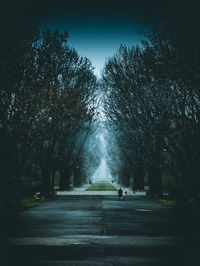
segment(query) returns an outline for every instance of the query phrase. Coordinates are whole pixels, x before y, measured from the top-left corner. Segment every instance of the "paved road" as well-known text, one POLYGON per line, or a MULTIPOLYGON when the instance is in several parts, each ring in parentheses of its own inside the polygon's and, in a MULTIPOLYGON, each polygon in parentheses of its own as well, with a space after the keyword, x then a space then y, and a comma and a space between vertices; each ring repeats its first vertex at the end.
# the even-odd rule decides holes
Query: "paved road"
POLYGON ((138 195, 131 195, 125 200, 120 200, 114 195, 61 195, 54 201, 45 203, 40 206, 21 212, 6 225, 4 232, 6 239, 2 249, 4 255, 0 259, 0 265, 28 265, 46 266, 89 265, 93 266, 124 265, 140 266, 144 265, 148 266, 175 265, 199 265, 193 262, 198 258, 198 252, 200 251, 199 238, 196 229, 199 225, 196 222, 196 228, 191 225, 191 219, 187 220, 184 213, 176 208, 164 207, 159 203, 148 199, 144 196, 138 195))
MULTIPOLYGON (((79 190, 74 190, 72 191, 58 191, 57 194, 59 196, 76 196, 81 195, 81 196, 85 195, 90 196, 104 196, 108 195, 117 196, 118 194, 118 192, 116 191, 95 191, 79 190)), ((146 195, 146 192, 142 191, 137 191, 139 192, 135 192, 134 195, 137 196, 137 195, 144 196, 146 195)), ((129 190, 127 190, 128 195, 133 195, 133 192, 129 190)))
MULTIPOLYGON (((112 196, 118 195, 117 189, 116 191, 87 191, 87 188, 91 186, 92 185, 86 184, 84 184, 84 185, 78 188, 76 188, 71 191, 58 191, 57 194, 59 196, 79 195, 103 195, 101 196, 110 195, 114 195, 112 196)), ((101 181, 104 183, 109 183, 113 186, 118 189, 119 187, 124 188, 124 187, 115 182, 111 183, 107 181, 101 181)), ((146 192, 142 191, 138 191, 134 192, 134 195, 141 195, 145 196, 146 194, 146 192)), ((133 195, 133 191, 128 188, 125 188, 127 192, 128 196, 133 195)))

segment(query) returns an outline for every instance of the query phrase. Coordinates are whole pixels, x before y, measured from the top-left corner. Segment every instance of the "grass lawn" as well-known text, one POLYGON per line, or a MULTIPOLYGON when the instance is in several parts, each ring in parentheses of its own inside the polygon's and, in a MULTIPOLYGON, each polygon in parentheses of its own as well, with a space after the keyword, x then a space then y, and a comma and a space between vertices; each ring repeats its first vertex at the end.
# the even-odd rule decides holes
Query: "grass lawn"
POLYGON ((24 207, 29 208, 38 206, 42 204, 42 202, 37 200, 33 197, 29 197, 31 198, 24 198, 21 200, 23 208, 24 207))
POLYGON ((108 183, 96 183, 87 188, 87 191, 108 191, 112 190, 116 191, 117 189, 110 184, 108 183))
POLYGON ((168 206, 176 206, 176 202, 173 200, 160 199, 159 202, 161 202, 163 205, 168 206))

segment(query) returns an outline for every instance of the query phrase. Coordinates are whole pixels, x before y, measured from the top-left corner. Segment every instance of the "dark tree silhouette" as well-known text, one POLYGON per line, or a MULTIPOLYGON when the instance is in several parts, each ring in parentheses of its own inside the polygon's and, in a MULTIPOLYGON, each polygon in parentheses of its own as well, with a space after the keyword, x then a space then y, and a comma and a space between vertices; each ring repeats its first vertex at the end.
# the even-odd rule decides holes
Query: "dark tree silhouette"
MULTIPOLYGON (((70 48, 67 44, 67 32, 61 33, 57 30, 53 32, 46 30, 41 33, 40 29, 36 26, 29 27, 16 27, 12 32, 14 41, 7 46, 2 45, 0 51, 2 61, 0 62, 1 76, 0 106, 1 110, 0 119, 1 142, 3 146, 3 151, 1 148, 1 156, 4 157, 4 154, 14 154, 10 160, 3 160, 8 164, 2 165, 3 169, 2 181, 11 192, 2 194, 13 195, 11 199, 20 204, 20 201, 28 187, 32 188, 35 183, 42 185, 40 189, 43 195, 47 197, 54 193, 54 178, 55 174, 59 169, 61 188, 67 188, 67 181, 69 186, 69 179, 74 170, 73 165, 80 160, 80 155, 90 131, 90 125, 95 113, 94 99, 97 87, 97 81, 93 71, 91 64, 87 58, 80 57, 75 50, 70 48), (82 133, 83 138, 79 137, 82 133)), ((3 201, 7 201, 3 195, 3 201)))
MULTIPOLYGON (((162 195, 162 181, 166 173, 175 177, 176 189, 176 195, 187 198, 192 197, 199 198, 199 191, 198 193, 199 181, 198 175, 199 169, 198 162, 200 157, 199 134, 199 60, 200 52, 198 46, 190 50, 185 50, 184 41, 185 36, 183 28, 179 25, 172 25, 168 24, 154 26, 146 32, 142 47, 128 48, 122 45, 117 54, 108 60, 105 66, 103 74, 103 82, 105 95, 104 108, 110 124, 116 131, 115 136, 124 162, 122 167, 128 169, 129 177, 133 173, 136 187, 139 187, 140 180, 143 180, 143 175, 147 170, 152 195, 162 195)), ((122 178, 122 182, 126 182, 125 181, 125 173, 122 178)))

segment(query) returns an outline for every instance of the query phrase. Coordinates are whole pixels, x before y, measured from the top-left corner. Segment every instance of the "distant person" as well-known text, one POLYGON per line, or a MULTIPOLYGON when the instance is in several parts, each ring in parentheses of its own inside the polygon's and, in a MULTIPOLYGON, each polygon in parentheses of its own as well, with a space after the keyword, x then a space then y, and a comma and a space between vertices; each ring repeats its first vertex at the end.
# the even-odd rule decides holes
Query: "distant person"
POLYGON ((124 187, 122 194, 124 199, 126 199, 127 195, 127 192, 125 188, 124 187))
POLYGON ((121 188, 120 189, 119 187, 118 192, 119 200, 122 196, 122 194, 123 192, 121 188))

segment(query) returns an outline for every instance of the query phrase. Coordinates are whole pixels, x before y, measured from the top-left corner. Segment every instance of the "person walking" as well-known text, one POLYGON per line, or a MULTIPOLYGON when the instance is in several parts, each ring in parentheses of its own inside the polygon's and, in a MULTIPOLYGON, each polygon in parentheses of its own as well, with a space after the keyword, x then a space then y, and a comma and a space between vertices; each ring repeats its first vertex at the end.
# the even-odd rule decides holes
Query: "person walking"
POLYGON ((122 197, 123 190, 122 192, 121 186, 118 190, 118 193, 119 199, 122 197))
POLYGON ((127 196, 127 192, 125 188, 124 187, 123 191, 122 195, 123 193, 123 199, 126 199, 127 196))

